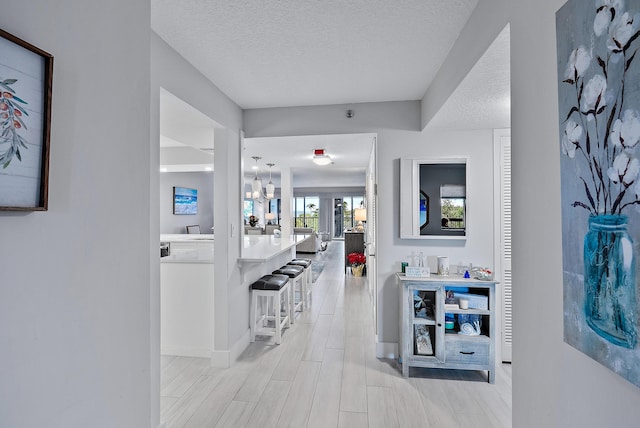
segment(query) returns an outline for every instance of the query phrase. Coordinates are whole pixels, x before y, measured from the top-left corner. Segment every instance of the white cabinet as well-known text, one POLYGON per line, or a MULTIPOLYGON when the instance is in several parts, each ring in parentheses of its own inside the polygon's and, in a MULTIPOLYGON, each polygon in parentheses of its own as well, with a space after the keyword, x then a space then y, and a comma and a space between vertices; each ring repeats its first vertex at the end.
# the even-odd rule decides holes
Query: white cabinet
POLYGON ((169 255, 160 259, 160 285, 161 323, 160 342, 162 354, 169 355, 210 358, 213 352, 214 336, 214 246, 213 235, 161 235, 161 241, 169 243, 169 255))
POLYGON ((488 371, 488 382, 495 383, 495 341, 496 337, 495 300, 495 282, 467 279, 457 276, 442 276, 434 275, 422 278, 409 278, 402 274, 396 274, 401 295, 400 327, 400 351, 403 376, 408 377, 410 367, 421 367, 450 369, 483 370, 488 371), (457 306, 461 298, 468 302, 468 309, 461 309, 457 306))

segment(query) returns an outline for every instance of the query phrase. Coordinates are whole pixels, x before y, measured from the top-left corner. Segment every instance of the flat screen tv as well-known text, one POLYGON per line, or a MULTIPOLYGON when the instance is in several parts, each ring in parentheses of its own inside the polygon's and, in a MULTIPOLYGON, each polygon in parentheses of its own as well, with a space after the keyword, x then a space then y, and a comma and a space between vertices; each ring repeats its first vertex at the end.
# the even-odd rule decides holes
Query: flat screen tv
POLYGON ((173 213, 176 215, 193 215, 197 214, 197 189, 193 189, 181 187, 173 187, 173 213))

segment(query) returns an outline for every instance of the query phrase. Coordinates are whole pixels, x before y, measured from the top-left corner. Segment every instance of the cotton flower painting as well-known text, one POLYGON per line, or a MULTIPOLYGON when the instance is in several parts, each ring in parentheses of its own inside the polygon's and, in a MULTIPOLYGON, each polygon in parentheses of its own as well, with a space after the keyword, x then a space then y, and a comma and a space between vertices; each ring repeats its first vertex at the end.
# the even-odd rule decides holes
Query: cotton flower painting
POLYGON ((566 342, 640 387, 640 356, 638 314, 640 293, 637 288, 637 258, 640 241, 640 97, 640 40, 640 0, 570 0, 556 14, 557 42, 562 205, 564 338, 566 342))

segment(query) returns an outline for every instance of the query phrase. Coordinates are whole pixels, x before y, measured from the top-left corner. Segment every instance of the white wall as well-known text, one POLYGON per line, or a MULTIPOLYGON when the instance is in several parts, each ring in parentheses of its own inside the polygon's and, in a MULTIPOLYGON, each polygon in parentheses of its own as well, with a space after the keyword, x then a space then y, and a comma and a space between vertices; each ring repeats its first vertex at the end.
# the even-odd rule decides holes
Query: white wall
POLYGON ((214 172, 168 172, 160 174, 160 233, 168 234, 181 233, 186 233, 186 225, 200 225, 201 233, 210 233, 213 226, 214 188, 214 172), (198 190, 198 213, 195 215, 173 215, 173 186, 192 188, 198 190))
POLYGON ((250 137, 370 132, 378 132, 378 249, 379 324, 378 328, 380 345, 379 352, 388 355, 396 352, 399 335, 398 328, 398 294, 394 274, 400 270, 400 263, 414 251, 433 256, 448 254, 455 262, 459 259, 479 264, 493 266, 493 186, 492 130, 457 132, 420 131, 420 102, 390 103, 360 104, 355 107, 358 113, 348 127, 344 120, 343 105, 330 106, 247 110, 244 117, 245 130, 250 137), (453 156, 469 156, 469 184, 468 193, 469 215, 469 238, 464 242, 400 240, 398 223, 399 189, 399 157, 424 157, 453 156))
POLYGON ((408 260, 412 253, 423 252, 429 259, 431 269, 436 270, 434 256, 449 255, 452 265, 461 262, 493 267, 493 195, 492 130, 460 131, 432 131, 428 129, 420 133, 380 132, 378 138, 378 250, 379 319, 383 320, 379 328, 379 341, 396 344, 399 337, 398 327, 399 305, 394 273, 400 271, 400 262, 408 260), (468 176, 467 199, 467 239, 463 241, 442 241, 400 239, 399 221, 400 189, 400 157, 468 157, 467 172, 468 176))
MULTIPOLYGON (((236 259, 240 256, 241 204, 240 141, 240 130, 242 126, 242 111, 238 106, 160 38, 157 34, 151 32, 151 81, 152 109, 158 108, 160 88, 164 88, 215 121, 217 126, 214 131, 215 151, 214 171, 215 175, 214 190, 216 201, 214 206, 215 250, 215 270, 214 311, 215 317, 214 348, 221 353, 214 355, 217 361, 230 359, 230 347, 238 342, 248 328, 249 293, 243 286, 236 259), (231 228, 235 233, 231 237, 231 228)), ((159 151, 159 140, 152 144, 152 165, 154 178, 158 183, 159 151)), ((159 303, 159 275, 157 279, 152 278, 152 301, 159 303)), ((160 205, 157 199, 151 203, 152 224, 159 216, 160 205)), ((152 133, 159 133, 159 114, 153 113, 151 123, 152 133)), ((159 331, 159 316, 154 313, 152 317, 152 332, 159 331)), ((155 261, 152 267, 152 273, 159 272, 159 262, 155 261)), ((157 230, 159 241, 159 226, 157 230)))
POLYGON ((547 0, 535 2, 515 0, 512 5, 511 37, 512 85, 513 217, 513 234, 514 358, 513 379, 514 427, 565 427, 638 426, 640 419, 640 389, 563 342, 561 232, 559 163, 560 157, 556 66, 555 13, 565 2, 561 0, 547 0))
POLYGON ((0 27, 53 54, 54 60, 49 203, 49 211, 36 213, 0 213, 0 350, 0 427, 148 427, 151 421, 150 366, 149 226, 149 83, 149 44, 150 2, 75 0, 60 2, 35 0, 27 2, 3 2, 0 27))

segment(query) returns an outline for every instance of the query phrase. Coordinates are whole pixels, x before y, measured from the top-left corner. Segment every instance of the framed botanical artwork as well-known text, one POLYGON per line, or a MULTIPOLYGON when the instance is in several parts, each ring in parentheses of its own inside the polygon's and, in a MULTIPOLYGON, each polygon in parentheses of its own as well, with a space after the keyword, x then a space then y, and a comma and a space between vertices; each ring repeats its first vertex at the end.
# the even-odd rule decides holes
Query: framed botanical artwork
POLYGON ((48 179, 50 134, 53 56, 46 52, 0 29, 0 210, 27 211, 45 211, 48 207, 48 179))
POLYGON ((569 0, 556 14, 558 68, 560 161, 562 208, 564 341, 640 387, 640 365, 639 322, 640 294, 638 290, 638 255, 640 251, 640 124, 640 58, 636 55, 640 47, 640 0, 587 2, 583 0, 569 0))

